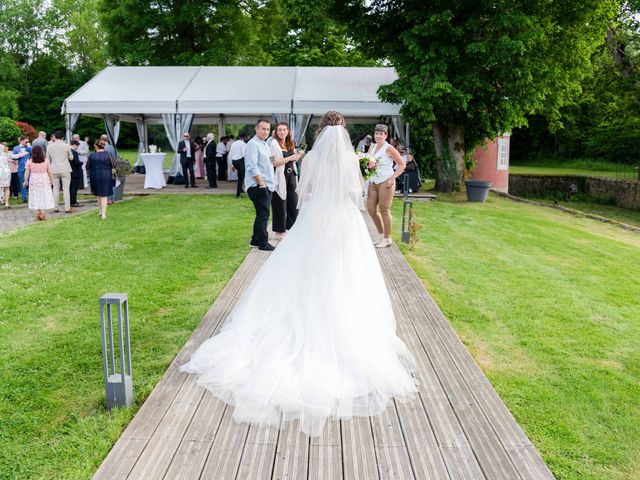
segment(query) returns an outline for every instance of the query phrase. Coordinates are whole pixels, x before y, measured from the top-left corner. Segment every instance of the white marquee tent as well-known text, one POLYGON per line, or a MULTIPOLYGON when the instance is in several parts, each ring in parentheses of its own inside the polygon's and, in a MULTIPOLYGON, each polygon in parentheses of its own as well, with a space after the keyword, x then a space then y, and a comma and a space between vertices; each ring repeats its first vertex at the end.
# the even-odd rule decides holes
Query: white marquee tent
POLYGON ((299 144, 313 118, 317 118, 329 110, 338 110, 353 123, 375 123, 385 116, 393 122, 396 133, 405 144, 409 142, 409 130, 399 116, 400 105, 381 102, 376 93, 381 85, 392 83, 397 77, 394 68, 358 67, 142 67, 107 67, 64 101, 62 111, 67 121, 67 136, 71 135, 81 115, 103 118, 112 144, 117 145, 120 121, 136 122, 140 139, 139 151, 147 146, 147 126, 151 124, 164 125, 170 144, 175 149, 184 132, 188 131, 193 124, 217 124, 223 133, 225 123, 251 123, 261 116, 289 122, 294 136, 299 144))

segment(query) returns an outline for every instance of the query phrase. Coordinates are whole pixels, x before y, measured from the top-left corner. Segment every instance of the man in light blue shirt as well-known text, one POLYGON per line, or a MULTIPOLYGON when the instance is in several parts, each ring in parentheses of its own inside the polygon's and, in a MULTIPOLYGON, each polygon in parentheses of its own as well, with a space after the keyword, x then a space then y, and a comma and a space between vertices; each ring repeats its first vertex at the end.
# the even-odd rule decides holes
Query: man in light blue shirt
POLYGON ((268 235, 267 228, 270 211, 272 193, 274 189, 274 170, 271 158, 271 153, 266 141, 270 132, 270 122, 265 119, 259 119, 255 127, 256 134, 247 144, 245 151, 245 177, 244 182, 245 190, 252 201, 256 211, 256 217, 254 222, 252 238, 250 244, 262 250, 270 251, 274 250, 274 246, 268 243, 268 235))
POLYGON ((18 161, 18 174, 21 191, 21 195, 23 203, 27 203, 27 191, 24 185, 25 168, 27 161, 31 158, 32 152, 32 148, 28 145, 29 137, 23 134, 19 139, 19 144, 13 148, 11 158, 18 161))

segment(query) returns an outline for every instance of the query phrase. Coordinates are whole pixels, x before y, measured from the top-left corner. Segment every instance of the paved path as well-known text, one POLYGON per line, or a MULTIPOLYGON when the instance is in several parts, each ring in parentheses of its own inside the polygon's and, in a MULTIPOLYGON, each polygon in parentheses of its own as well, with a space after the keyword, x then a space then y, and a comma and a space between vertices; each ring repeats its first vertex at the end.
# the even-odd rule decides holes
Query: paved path
MULTIPOLYGON (((11 207, 8 211, 4 207, 0 206, 0 234, 5 233, 36 222, 35 217, 35 212, 29 209, 25 203, 11 207)), ((90 211, 97 209, 97 203, 94 201, 84 201, 80 203, 84 206, 75 209, 75 213, 72 214, 58 213, 51 211, 46 211, 47 221, 55 221, 60 218, 83 214, 90 211)), ((63 204, 61 208, 63 211, 63 204)))
POLYGON ((178 366, 186 362, 200 344, 216 332, 269 254, 253 249, 249 254, 115 445, 94 476, 98 480, 134 479, 149 480, 207 479, 370 480, 406 479, 425 480, 481 479, 486 480, 517 479, 553 479, 552 475, 529 440, 523 432, 395 245, 378 252, 397 318, 397 331, 417 358, 420 393, 414 401, 405 404, 393 402, 381 416, 328 422, 321 437, 312 439, 296 431, 296 424, 289 424, 281 430, 235 423, 231 417, 232 409, 195 383, 196 376, 178 372, 178 366))

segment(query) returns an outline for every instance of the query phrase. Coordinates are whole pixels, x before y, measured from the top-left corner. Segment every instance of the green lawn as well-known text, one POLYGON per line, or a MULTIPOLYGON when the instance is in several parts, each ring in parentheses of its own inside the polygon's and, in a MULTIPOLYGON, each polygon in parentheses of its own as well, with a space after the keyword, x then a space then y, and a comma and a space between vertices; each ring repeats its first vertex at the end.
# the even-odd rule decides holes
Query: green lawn
MULTIPOLYGON (((638 479, 640 463, 640 235, 609 225, 546 208, 523 204, 492 196, 485 204, 463 202, 461 196, 439 196, 437 202, 414 204, 418 223, 422 224, 419 242, 413 251, 403 244, 401 249, 476 360, 559 479, 638 479)), ((395 202, 396 225, 399 221, 401 202, 395 202)))
MULTIPOLYGON (((640 227, 640 211, 628 209, 611 205, 606 205, 593 202, 573 199, 569 201, 558 200, 556 204, 569 208, 604 217, 620 222, 629 224, 635 226, 640 227)), ((536 198, 535 201, 552 204, 555 202, 550 199, 540 199, 536 198)))
POLYGON ((59 479, 90 478, 111 447, 246 255, 254 209, 247 199, 239 201, 229 196, 173 196, 167 195, 132 199, 109 207, 107 221, 100 221, 95 211, 51 222, 40 223, 0 236, 0 397, 0 479, 54 478, 59 479), (135 408, 105 412, 99 328, 99 297, 109 291, 129 293, 133 369, 136 403, 135 408))
MULTIPOLYGON (((219 196, 166 196, 139 197, 109 207, 108 221, 100 222, 96 211, 34 225, 0 236, 0 359, 0 478, 90 478, 113 444, 247 253, 253 210, 249 201, 219 196), (134 380, 137 400, 135 408, 105 413, 98 324, 98 297, 109 290, 129 292, 134 380)), ((485 373, 559 479, 633 479, 640 469, 640 322, 640 236, 620 228, 543 207, 527 205, 492 196, 486 204, 470 204, 455 196, 441 196, 433 203, 415 202, 421 240, 412 252, 403 244, 403 251, 485 373)), ((401 202, 395 201, 396 235, 399 231, 401 202)))
POLYGON ((564 161, 550 160, 524 164, 512 164, 509 168, 510 173, 519 174, 554 175, 574 175, 597 176, 624 179, 638 179, 637 169, 633 165, 619 164, 601 161, 585 159, 576 159, 578 160, 564 161))

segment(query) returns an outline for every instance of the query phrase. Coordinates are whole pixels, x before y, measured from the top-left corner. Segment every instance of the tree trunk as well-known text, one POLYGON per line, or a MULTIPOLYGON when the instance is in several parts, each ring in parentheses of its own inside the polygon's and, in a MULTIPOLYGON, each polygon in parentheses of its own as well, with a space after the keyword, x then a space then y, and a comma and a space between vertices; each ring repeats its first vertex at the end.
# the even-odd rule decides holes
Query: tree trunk
POLYGON ((446 193, 454 191, 459 191, 461 188, 464 160, 464 129, 459 126, 448 127, 439 122, 434 122, 433 127, 433 134, 436 158, 436 182, 435 187, 436 191, 446 193))

